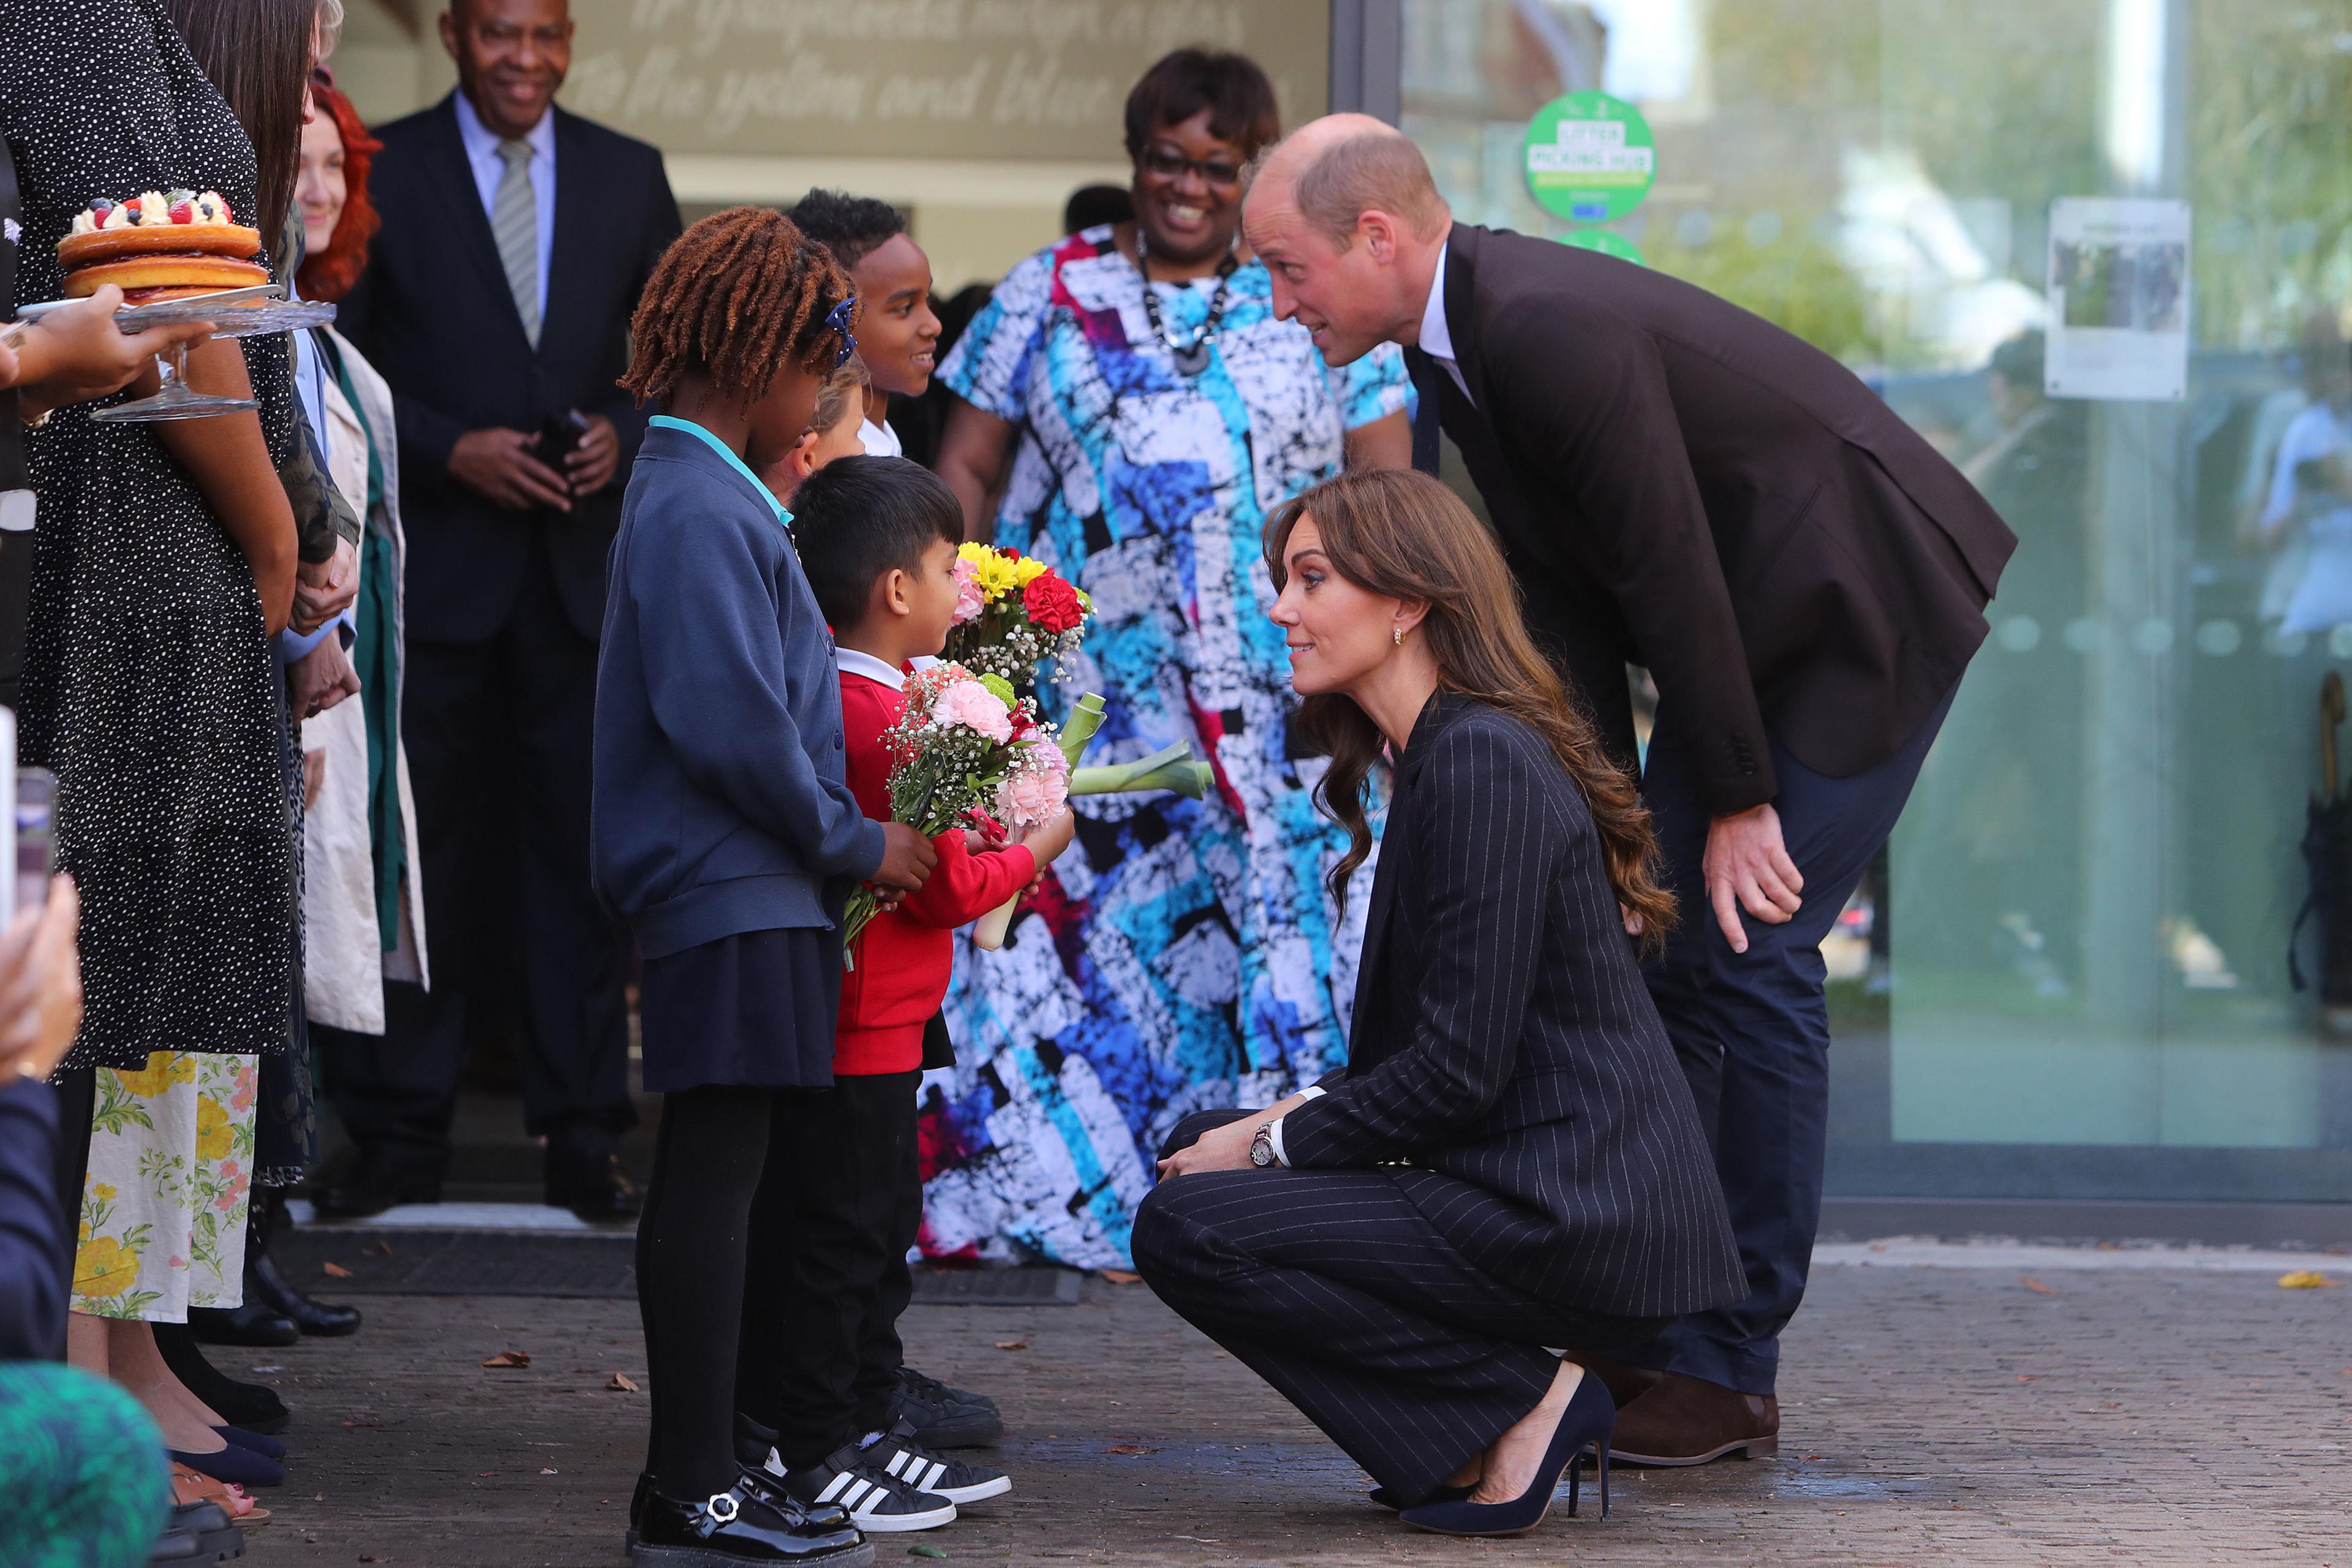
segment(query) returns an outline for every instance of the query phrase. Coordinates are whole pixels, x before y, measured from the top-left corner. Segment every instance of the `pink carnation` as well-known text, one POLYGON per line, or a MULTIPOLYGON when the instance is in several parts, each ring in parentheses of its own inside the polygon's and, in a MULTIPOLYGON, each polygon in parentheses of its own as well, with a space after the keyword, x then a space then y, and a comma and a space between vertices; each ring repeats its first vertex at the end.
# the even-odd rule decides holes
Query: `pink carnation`
POLYGON ((932 718, 942 723, 965 727, 1000 743, 1011 740, 1010 712, 1004 703, 975 681, 961 680, 948 686, 936 699, 931 709, 932 718))
POLYGON ((966 624, 979 617, 984 606, 984 598, 976 575, 976 568, 971 561, 959 557, 954 564, 953 574, 957 586, 957 599, 953 616, 953 624, 966 624))
POLYGON ((1060 811, 1067 799, 1067 764, 1056 747, 1046 745, 1034 748, 1033 757, 1009 774, 1000 787, 998 804, 1006 817, 1024 827, 1041 825, 1060 811))

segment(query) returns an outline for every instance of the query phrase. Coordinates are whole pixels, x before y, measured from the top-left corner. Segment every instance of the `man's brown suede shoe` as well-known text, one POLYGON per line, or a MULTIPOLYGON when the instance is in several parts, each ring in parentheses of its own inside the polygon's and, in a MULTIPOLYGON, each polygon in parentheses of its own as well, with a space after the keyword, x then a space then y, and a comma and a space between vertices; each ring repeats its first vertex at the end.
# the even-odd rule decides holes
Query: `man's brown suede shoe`
POLYGON ((1654 1370, 1639 1366, 1571 1346, 1564 1353, 1564 1360, 1575 1363, 1601 1379, 1621 1413, 1657 1384, 1663 1374, 1654 1370))
POLYGON ((1752 1459, 1776 1455, 1780 1420, 1777 1397, 1744 1394, 1727 1387, 1684 1374, 1667 1373, 1646 1393, 1620 1411, 1609 1448, 1612 1461, 1640 1466, 1683 1467, 1703 1464, 1730 1454, 1752 1459))

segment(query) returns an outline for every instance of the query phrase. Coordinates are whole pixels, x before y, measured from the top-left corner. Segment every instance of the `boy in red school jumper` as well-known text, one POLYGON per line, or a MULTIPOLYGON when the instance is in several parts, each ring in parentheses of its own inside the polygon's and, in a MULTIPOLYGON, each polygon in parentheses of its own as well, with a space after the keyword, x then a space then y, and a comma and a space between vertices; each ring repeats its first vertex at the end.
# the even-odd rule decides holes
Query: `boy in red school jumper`
MULTIPOLYGON (((1071 841, 1076 823, 1066 810, 1007 849, 972 852, 960 830, 933 840, 939 858, 921 893, 873 918, 854 950, 856 967, 843 976, 829 1134, 791 1152, 801 1179, 774 1186, 785 1192, 853 1184, 857 1200, 779 1219, 771 1235, 799 1237, 783 1282, 758 1311, 761 1331, 739 1355, 750 1461, 766 1466, 804 1503, 838 1502, 866 1531, 924 1530, 954 1518, 954 1505, 1001 1495, 1012 1487, 1003 1472, 947 1459, 919 1446, 911 1423, 891 1418, 902 1356, 895 1321, 905 1300, 883 1283, 914 1242, 920 1217, 916 1121, 925 1026, 938 1011, 950 980, 953 931, 1023 891, 1071 841), (822 1227, 826 1213, 856 1213, 858 1224, 822 1227)), ((911 658, 939 654, 952 622, 961 508, 941 479, 906 459, 857 456, 834 460, 802 481, 793 494, 793 543, 837 645, 847 784, 870 818, 890 819, 885 731, 902 712, 904 668, 911 658)), ((753 1215, 754 1254, 764 1252, 761 1216, 753 1215)))

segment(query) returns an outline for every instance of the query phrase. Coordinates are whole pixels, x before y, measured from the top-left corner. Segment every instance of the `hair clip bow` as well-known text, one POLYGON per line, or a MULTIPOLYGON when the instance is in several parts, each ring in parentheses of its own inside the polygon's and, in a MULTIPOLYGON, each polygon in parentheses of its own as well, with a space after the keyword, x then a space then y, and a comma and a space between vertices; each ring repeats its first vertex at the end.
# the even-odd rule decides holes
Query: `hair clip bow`
POLYGON ((842 299, 830 310, 825 323, 828 329, 838 334, 840 342, 834 366, 836 371, 856 352, 856 341, 850 330, 852 320, 857 305, 857 300, 855 296, 842 299))

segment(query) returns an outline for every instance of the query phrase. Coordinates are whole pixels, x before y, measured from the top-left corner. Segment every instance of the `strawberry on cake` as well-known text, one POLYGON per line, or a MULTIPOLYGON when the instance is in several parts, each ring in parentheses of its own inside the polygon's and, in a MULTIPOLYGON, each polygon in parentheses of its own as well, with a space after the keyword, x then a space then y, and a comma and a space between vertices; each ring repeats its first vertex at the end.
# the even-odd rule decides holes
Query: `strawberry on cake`
POLYGON ((64 289, 67 298, 86 297, 110 282, 121 288, 130 304, 148 303, 268 283, 269 275, 253 259, 262 248, 258 231, 236 224, 226 201, 215 192, 182 190, 146 193, 121 203, 101 199, 75 218, 71 233, 58 244, 58 259, 68 270, 64 289))

